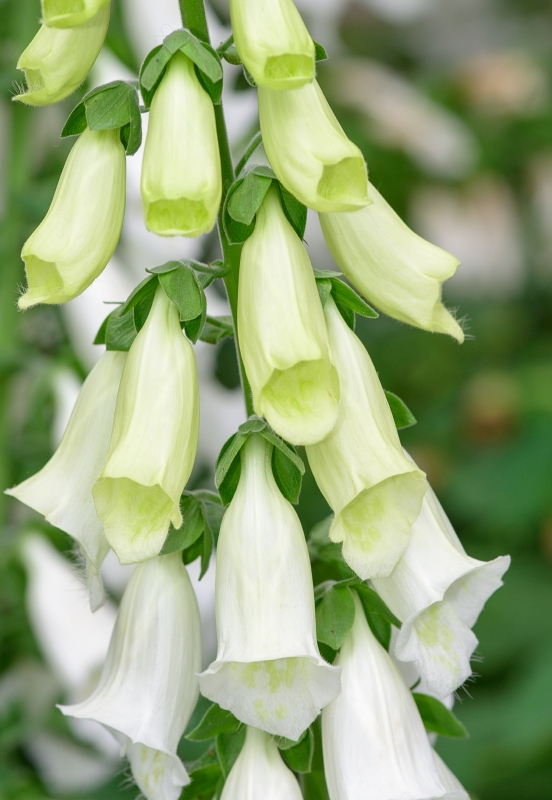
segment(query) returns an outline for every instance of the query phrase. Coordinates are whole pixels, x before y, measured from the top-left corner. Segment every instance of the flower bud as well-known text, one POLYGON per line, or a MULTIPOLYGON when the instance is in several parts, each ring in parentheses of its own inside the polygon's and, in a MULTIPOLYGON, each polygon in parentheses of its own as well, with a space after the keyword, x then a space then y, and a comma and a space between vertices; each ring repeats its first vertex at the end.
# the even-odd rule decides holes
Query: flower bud
POLYGON ((183 524, 178 501, 192 470, 196 452, 199 426, 199 402, 197 369, 192 346, 182 333, 177 309, 159 285, 148 318, 131 347, 123 373, 116 405, 112 436, 105 466, 92 491, 98 515, 102 521, 108 541, 122 563, 131 563, 152 558, 160 552, 171 522, 177 529, 183 524))
POLYGON ((252 727, 247 727, 245 743, 226 780, 220 800, 276 800, 301 800, 302 795, 296 778, 284 763, 273 739, 263 731, 252 727))
POLYGON ((86 24, 72 29, 57 29, 43 25, 31 42, 21 55, 16 67, 25 73, 28 90, 13 98, 29 105, 42 106, 58 102, 73 93, 85 79, 94 64, 104 42, 110 19, 109 7, 105 7, 86 24))
POLYGON ((48 27, 59 28, 70 28, 86 24, 102 10, 110 5, 110 0, 42 0, 42 11, 43 21, 48 27))
POLYGON ((425 240, 410 230, 371 183, 369 187, 372 204, 352 213, 324 213, 320 215, 320 222, 326 242, 338 266, 360 293, 389 316, 425 330, 449 334, 461 342, 465 339, 460 326, 441 301, 441 283, 453 276, 460 262, 454 256, 425 240))
POLYGON ((489 597, 502 585, 502 576, 509 567, 510 557, 504 556, 485 562, 470 558, 465 552, 436 496, 428 484, 420 515, 412 526, 412 534, 408 546, 389 577, 373 579, 373 586, 403 624, 396 640, 395 654, 398 659, 407 662, 415 661, 430 691, 443 698, 455 691, 471 674, 470 658, 479 642, 471 630, 489 597))
POLYGON ((78 542, 86 558, 91 607, 95 611, 102 603, 104 598, 99 569, 109 547, 95 509, 91 489, 102 469, 109 447, 117 394, 126 357, 126 353, 106 352, 95 366, 83 385, 61 442, 53 456, 40 471, 6 493, 18 499, 44 516, 48 522, 69 534, 78 542))
POLYGON ((252 435, 242 449, 239 485, 223 519, 217 549, 216 590, 216 615, 218 638, 218 657, 199 678, 202 694, 232 712, 241 721, 272 733, 296 740, 340 689, 339 671, 325 662, 320 655, 317 644, 311 569, 304 535, 298 518, 291 504, 280 493, 272 473, 272 447, 261 435, 252 435))
POLYGON ((279 91, 259 87, 258 94, 260 122, 264 147, 272 168, 285 188, 304 204, 318 211, 352 211, 369 204, 366 166, 361 151, 347 138, 325 98, 317 82, 313 81, 299 89, 279 91))
POLYGON ((339 380, 330 352, 325 320, 308 254, 283 212, 276 189, 271 187, 259 210, 254 231, 243 247, 240 266, 238 309, 238 331, 241 352, 245 368, 252 390, 254 409, 259 416, 264 416, 277 433, 294 444, 311 444, 325 437, 335 425, 339 395, 339 380))
POLYGON ((177 800, 183 786, 191 782, 176 752, 178 744, 194 709, 199 694, 196 674, 201 666, 201 631, 198 605, 188 574, 182 562, 181 552, 148 560, 135 569, 125 590, 104 666, 97 688, 85 701, 73 706, 59 706, 66 716, 95 720, 108 728, 122 746, 122 754, 128 756, 134 778, 147 800, 177 800))
POLYGON ((347 325, 331 297, 326 301, 325 312, 333 359, 338 369, 341 391, 338 419, 333 431, 321 442, 307 447, 307 455, 315 480, 335 514, 329 535, 333 542, 343 542, 343 556, 352 569, 363 579, 389 575, 408 544, 411 526, 419 513, 426 486, 423 473, 403 455, 393 416, 371 360, 364 346, 347 325))
POLYGON ((315 76, 315 47, 298 10, 292 0, 230 0, 230 13, 235 43, 243 63, 258 85, 273 90, 294 89, 312 81, 315 76))
POLYGON ((88 287, 103 270, 112 256, 118 243, 123 223, 126 194, 126 160, 124 148, 120 141, 119 130, 91 131, 87 129, 81 135, 73 147, 65 164, 53 199, 45 218, 24 244, 21 255, 25 263, 28 289, 19 299, 19 308, 23 310, 40 303, 57 304, 73 299, 88 287))
POLYGON ((180 235, 195 237, 211 230, 215 223, 221 199, 222 189, 221 169, 214 109, 211 99, 199 82, 193 62, 178 51, 170 60, 166 73, 156 91, 151 105, 141 178, 141 190, 146 224, 149 230, 164 236, 180 235))
POLYGON ((396 797, 405 800, 469 799, 465 796, 449 793, 440 780, 429 740, 412 695, 388 654, 375 638, 368 624, 358 596, 355 591, 355 620, 335 662, 342 667, 342 692, 322 711, 322 732, 325 773, 330 800, 389 800, 396 797))

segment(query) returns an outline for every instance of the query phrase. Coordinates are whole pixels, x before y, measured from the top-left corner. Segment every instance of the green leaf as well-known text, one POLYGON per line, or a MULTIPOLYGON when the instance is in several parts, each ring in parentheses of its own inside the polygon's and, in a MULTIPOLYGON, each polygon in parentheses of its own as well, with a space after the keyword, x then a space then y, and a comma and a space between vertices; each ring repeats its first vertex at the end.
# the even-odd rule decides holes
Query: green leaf
POLYGON ((302 474, 293 461, 278 447, 274 447, 272 455, 272 467, 274 478, 281 493, 291 504, 298 504, 302 485, 302 474))
POLYGON ((143 81, 143 75, 153 58, 158 54, 162 47, 162 45, 158 45, 147 54, 140 68, 139 78, 140 90, 146 109, 149 109, 156 89, 162 79, 165 69, 161 70, 157 78, 151 87, 146 87, 143 81))
POLYGON ((96 336, 93 344, 105 344, 107 350, 128 352, 137 334, 133 312, 131 311, 124 316, 120 316, 120 308, 117 308, 109 314, 102 324, 96 336))
POLYGON ((153 302, 153 298, 157 289, 158 281, 155 276, 149 276, 136 286, 119 310, 120 315, 123 316, 133 309, 139 304, 145 301, 149 301, 153 302))
POLYGON ((201 553, 201 568, 199 578, 201 581, 208 570, 212 553, 214 548, 214 538, 211 529, 205 524, 203 539, 203 547, 201 553))
POLYGON ((315 743, 313 731, 309 729, 307 735, 302 738, 295 746, 281 750, 282 757, 290 769, 299 773, 310 773, 314 755, 315 743))
POLYGON ((138 97, 135 85, 122 81, 115 81, 110 84, 99 87, 86 95, 83 99, 86 112, 87 124, 90 130, 107 130, 129 126, 125 150, 130 155, 136 152, 141 143, 141 118, 138 97))
POLYGON ((204 532, 206 526, 202 504, 192 495, 185 493, 181 496, 180 508, 183 519, 182 527, 176 529, 171 526, 170 530, 161 552, 163 555, 180 550, 186 549, 195 543, 204 532))
POLYGON ((354 598, 348 586, 341 586, 336 585, 326 593, 316 608, 316 619, 317 639, 335 650, 339 649, 354 624, 355 610, 354 598))
POLYGON ((315 59, 317 62, 327 60, 328 56, 326 51, 324 47, 319 43, 313 40, 315 47, 315 59))
POLYGON ((413 696, 425 726, 426 730, 445 736, 453 738, 467 738, 469 735, 465 727, 452 712, 442 703, 432 696, 420 693, 414 692, 413 696))
POLYGON ((354 312, 366 317, 375 318, 379 316, 377 312, 368 305, 352 288, 342 281, 336 278, 332 278, 332 296, 337 306, 346 306, 354 312))
POLYGON ((280 182, 278 184, 283 210, 288 220, 301 240, 303 240, 307 221, 307 207, 303 204, 293 195, 284 188, 280 182))
POLYGON ((215 484, 219 492, 222 502, 226 505, 230 502, 237 488, 241 472, 241 462, 239 456, 240 451, 247 440, 248 436, 238 432, 231 437, 224 445, 217 460, 215 475, 215 484))
POLYGON ((272 181, 270 177, 263 176, 251 171, 246 175, 244 179, 239 181, 239 185, 232 195, 228 203, 227 208, 229 214, 235 221, 241 223, 246 226, 250 226, 253 222, 258 211, 271 185, 272 181))
POLYGON ((353 332, 355 331, 356 317, 355 313, 348 305, 344 304, 339 301, 335 300, 336 307, 340 313, 347 325, 353 332))
POLYGON ((390 623, 379 614, 365 610, 366 619, 371 630, 375 637, 385 650, 389 651, 392 630, 390 623))
POLYGON ((168 271, 158 274, 158 278, 167 296, 178 308, 180 320, 186 322, 201 316, 206 308, 206 301, 203 289, 192 269, 187 266, 180 264, 178 269, 168 271))
POLYGON ((185 786, 179 800, 213 800, 218 786, 222 778, 222 771, 218 762, 188 771, 192 779, 191 783, 185 786))
POLYGON ((207 711, 197 727, 187 734, 186 738, 191 741, 206 741, 224 733, 235 733, 240 730, 241 724, 231 712, 223 709, 215 702, 207 711))
POLYGON ((232 317, 230 316, 213 317, 207 316, 206 321, 199 338, 203 341, 212 344, 218 344, 223 338, 234 337, 234 329, 232 317))
POLYGON ((60 135, 61 138, 77 135, 83 132, 87 128, 86 111, 84 101, 81 101, 72 111, 65 123, 60 135))
POLYGON ((245 740, 246 729, 244 725, 242 729, 235 733, 221 733, 217 735, 215 745, 216 752, 224 778, 227 778, 230 771, 241 751, 245 740))
POLYGON ((322 306, 325 307, 327 300, 331 293, 332 289, 332 283, 330 279, 317 279, 316 283, 322 306))
POLYGON ((232 201, 233 195, 236 193, 244 179, 240 178, 231 186, 228 192, 224 203, 222 216, 223 224, 223 228, 226 236, 231 244, 240 244, 246 241, 252 233, 255 226, 254 221, 249 226, 235 220, 228 211, 229 206, 232 201))
POLYGON ((395 424, 398 429, 407 428, 416 424, 417 420, 402 399, 392 392, 385 390, 385 394, 387 398, 394 420, 395 424))
POLYGON ((391 624, 398 628, 401 628, 401 622, 390 610, 382 599, 374 590, 363 583, 360 583, 354 587, 359 597, 364 608, 367 613, 374 612, 380 615, 391 624))
POLYGON ((201 45, 211 58, 210 64, 216 63, 218 68, 217 77, 213 80, 196 62, 196 72, 200 82, 209 95, 213 104, 217 105, 221 102, 223 83, 223 74, 220 59, 216 51, 207 42, 201 42, 201 45))

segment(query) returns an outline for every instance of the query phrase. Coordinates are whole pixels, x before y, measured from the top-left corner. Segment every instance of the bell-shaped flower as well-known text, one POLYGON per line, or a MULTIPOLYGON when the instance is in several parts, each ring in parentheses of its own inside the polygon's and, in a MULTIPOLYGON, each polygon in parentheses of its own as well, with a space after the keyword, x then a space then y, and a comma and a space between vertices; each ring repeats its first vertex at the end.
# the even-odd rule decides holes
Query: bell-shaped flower
POLYGON ((298 518, 291 504, 281 494, 274 479, 271 466, 272 446, 259 434, 250 437, 242 449, 239 485, 223 519, 217 549, 216 590, 216 616, 218 639, 218 657, 199 678, 202 694, 232 712, 241 721, 269 732, 296 740, 340 689, 340 671, 326 663, 320 655, 317 644, 311 569, 304 535, 298 518))
POLYGON ((403 454, 392 414, 372 362, 364 346, 347 325, 331 297, 326 302, 325 311, 333 359, 338 369, 341 393, 337 423, 331 433, 321 442, 307 447, 307 455, 315 480, 335 514, 329 534, 333 542, 343 542, 343 556, 352 569, 363 579, 389 575, 408 544, 411 526, 419 514, 426 487, 423 473, 403 454))
POLYGON ((271 187, 259 210, 254 231, 243 247, 240 266, 238 308, 238 330, 241 353, 252 391, 254 408, 257 414, 265 417, 277 433, 294 444, 311 444, 319 441, 329 433, 336 422, 339 393, 339 379, 331 357, 324 315, 307 251, 285 216, 276 189, 271 187))
POLYGON ((324 213, 320 215, 320 222, 326 242, 337 264, 358 291, 386 314, 401 321, 429 331, 449 334, 462 343, 464 339, 462 328, 443 304, 441 298, 442 282, 453 276, 460 262, 452 255, 415 234, 399 217, 372 184, 368 187, 372 204, 352 213, 324 213))
POLYGON ((258 92, 260 123, 264 148, 274 172, 287 190, 308 207, 324 212, 357 210, 369 203, 366 165, 360 149, 348 139, 334 115, 317 82, 314 81, 298 89, 277 91, 259 87, 258 92))
POLYGON ((16 498, 40 513, 53 525, 68 533, 78 542, 86 560, 91 607, 94 611, 102 604, 104 597, 99 569, 109 548, 101 523, 96 513, 91 490, 103 467, 108 451, 112 428, 117 394, 126 357, 124 352, 106 352, 93 369, 83 385, 63 437, 54 455, 40 471, 6 493, 16 498))
POLYGON ((315 50, 313 42, 293 0, 230 0, 230 13, 235 43, 243 63, 258 84, 272 90, 294 89, 312 81, 315 76, 315 50))
POLYGON ((415 702, 399 671, 370 629, 358 596, 354 593, 356 611, 353 627, 344 642, 335 663, 342 667, 342 692, 322 711, 322 735, 325 772, 330 800, 434 800, 441 798, 460 800, 457 795, 448 792, 439 777, 431 746, 415 702))
POLYGON ((122 564, 146 560, 157 555, 161 550, 171 522, 177 529, 183 524, 179 504, 182 491, 191 473, 196 453, 199 425, 199 401, 197 368, 193 348, 181 331, 177 309, 159 285, 148 319, 132 344, 123 373, 117 400, 111 441, 105 465, 92 491, 97 513, 103 524, 108 541, 122 564))
POLYGON ((228 776, 220 800, 291 800, 301 800, 302 794, 296 778, 284 763, 275 742, 272 737, 259 729, 247 727, 244 745, 228 776))
POLYGON ((43 106, 58 102, 74 92, 85 79, 97 58, 105 39, 109 23, 109 7, 103 9, 86 24, 72 29, 57 29, 43 25, 31 42, 21 55, 16 67, 25 73, 27 91, 15 96, 14 99, 33 106, 43 106))
POLYGON ((28 289, 18 300, 19 308, 23 310, 40 303, 57 304, 73 299, 88 287, 103 270, 112 256, 118 243, 123 223, 126 194, 126 155, 117 130, 87 131, 82 133, 72 149, 64 167, 53 199, 45 218, 24 244, 21 255, 25 263, 28 289))
POLYGON ((70 28, 86 24, 102 10, 110 5, 110 0, 42 0, 42 11, 43 21, 48 27, 59 28, 70 28))
POLYGON ((141 177, 141 191, 147 228, 159 235, 196 237, 211 230, 216 220, 222 193, 221 168, 213 103, 199 82, 193 62, 179 51, 171 59, 164 77, 156 91, 151 104, 141 177))
POLYGON ((400 661, 415 662, 425 679, 428 689, 443 698, 452 693, 471 675, 470 659, 477 645, 478 641, 471 629, 488 599, 502 584, 502 578, 510 563, 510 556, 502 556, 489 562, 480 561, 467 555, 434 493, 428 485, 419 516, 412 526, 412 534, 408 547, 388 578, 373 578, 373 586, 403 624, 396 639, 395 654, 400 661))
POLYGON ((179 552, 149 560, 137 566, 125 590, 100 680, 94 692, 83 702, 70 706, 59 706, 65 715, 82 719, 92 719, 107 727, 122 746, 122 754, 128 757, 134 778, 147 800, 176 800, 190 779, 175 751, 194 709, 199 692, 196 674, 201 666, 201 636, 199 612, 195 595, 179 552))

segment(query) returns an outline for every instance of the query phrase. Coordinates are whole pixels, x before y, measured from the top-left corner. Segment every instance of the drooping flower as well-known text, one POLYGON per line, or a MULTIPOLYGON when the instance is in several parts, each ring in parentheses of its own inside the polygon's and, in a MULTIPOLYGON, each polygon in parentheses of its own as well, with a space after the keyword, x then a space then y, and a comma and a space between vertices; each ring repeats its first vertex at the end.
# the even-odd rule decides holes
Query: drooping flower
POLYGON ((92 491, 97 513, 103 523, 107 539, 122 563, 130 563, 151 558, 160 552, 171 522, 178 528, 183 523, 178 501, 193 468, 197 445, 199 422, 199 403, 197 369, 192 346, 182 333, 177 309, 159 285, 147 321, 132 344, 123 373, 116 405, 112 436, 105 465, 92 491))
POLYGON ((301 800, 302 794, 295 776, 284 763, 272 737, 257 728, 247 726, 245 743, 225 782, 221 800, 287 800, 301 800))
POLYGON ((293 0, 230 0, 230 13, 235 43, 243 63, 258 84, 272 90, 278 90, 299 88, 315 78, 315 50, 313 42, 293 0))
POLYGON ((57 29, 43 25, 18 60, 17 68, 25 73, 27 91, 15 96, 14 99, 33 106, 43 106, 58 102, 73 93, 86 78, 96 59, 105 40, 110 18, 109 7, 105 7, 85 25, 68 29, 57 29))
POLYGON ((460 326, 441 301, 441 286, 444 281, 453 276, 460 262, 452 255, 422 238, 409 229, 371 183, 369 192, 372 204, 352 213, 321 213, 320 222, 327 245, 339 267, 361 294, 389 316, 428 331, 446 333, 462 342, 465 336, 460 326))
POLYGON ((216 221, 222 193, 221 169, 214 109, 211 99, 199 82, 193 62, 178 51, 171 59, 166 72, 155 94, 151 105, 141 178, 141 189, 146 225, 152 231, 160 235, 196 237, 211 230, 216 221))
POLYGON ((112 428, 117 394, 127 353, 105 352, 83 385, 60 445, 50 460, 40 471, 6 493, 14 497, 44 515, 47 521, 71 535, 79 544, 86 558, 91 607, 94 611, 103 603, 104 595, 99 569, 109 548, 101 523, 96 513, 91 490, 103 467, 108 451, 112 428))
POLYGON ((245 723, 294 740, 310 725, 320 711, 339 691, 339 672, 320 657, 316 639, 312 578, 305 538, 298 518, 291 504, 282 496, 273 477, 271 463, 272 447, 261 435, 253 435, 244 446, 241 457, 241 474, 238 487, 223 519, 217 548, 216 603, 218 642, 217 658, 199 678, 202 694, 232 712, 245 723))
POLYGON ((42 0, 42 9, 43 21, 48 27, 61 28, 69 28, 86 24, 102 10, 110 5, 110 0, 42 0))
POLYGON ((342 667, 342 692, 322 711, 322 736, 326 780, 331 800, 436 800, 440 798, 459 800, 458 796, 448 792, 439 777, 431 746, 412 695, 388 654, 376 639, 367 622, 360 600, 355 592, 355 618, 353 626, 342 646, 335 663, 342 667))
POLYGON ((71 300, 87 288, 102 271, 112 256, 118 243, 123 223, 126 194, 126 162, 125 151, 121 143, 118 130, 91 131, 87 129, 80 136, 71 151, 62 172, 54 197, 45 218, 24 244, 21 255, 25 263, 28 289, 18 300, 19 308, 23 310, 40 303, 55 304, 71 300))
POLYGON ((266 418, 274 429, 285 439, 295 444, 311 444, 325 437, 336 423, 339 394, 339 381, 330 351, 324 316, 309 258, 305 248, 285 216, 276 189, 270 188, 257 215, 255 230, 243 247, 240 266, 238 310, 238 333, 242 357, 251 386, 255 411, 266 418))
POLYGON ((264 148, 274 171, 284 187, 307 206, 318 211, 354 211, 369 203, 366 166, 361 151, 347 138, 325 98, 317 82, 313 81, 299 89, 275 91, 259 86, 258 94, 260 121, 264 148))
POLYGON ((176 800, 180 795, 182 787, 190 782, 186 769, 176 754, 177 746, 194 709, 199 693, 196 674, 201 667, 201 638, 199 612, 195 595, 181 557, 178 553, 157 557, 137 566, 126 588, 119 610, 107 657, 97 688, 84 702, 70 706, 59 706, 65 715, 83 719, 92 719, 107 727, 121 745, 123 755, 128 757, 135 780, 147 800, 176 800))
POLYGON ((412 535, 408 546, 389 577, 373 579, 374 587, 403 624, 397 636, 395 654, 398 659, 407 662, 415 661, 430 690, 442 698, 452 693, 471 675, 470 659, 479 641, 471 630, 488 598, 502 585, 502 578, 510 563, 510 556, 502 556, 489 562, 480 561, 467 555, 432 489, 428 486, 420 514, 412 527, 412 535))
POLYGON ((326 301, 325 310, 333 359, 338 369, 341 393, 337 423, 329 435, 320 443, 306 447, 307 455, 315 480, 335 514, 329 535, 333 542, 343 542, 343 556, 352 569, 363 579, 389 575, 408 544, 411 526, 418 515, 426 488, 423 473, 403 455, 395 424, 386 398, 371 360, 364 346, 347 325, 331 297, 326 301))

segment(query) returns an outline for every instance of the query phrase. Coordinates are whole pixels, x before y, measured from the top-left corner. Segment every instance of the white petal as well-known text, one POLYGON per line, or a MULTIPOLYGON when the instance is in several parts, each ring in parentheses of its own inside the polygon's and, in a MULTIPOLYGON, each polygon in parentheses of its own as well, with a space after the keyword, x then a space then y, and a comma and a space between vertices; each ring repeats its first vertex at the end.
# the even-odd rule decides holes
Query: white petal
POLYGON ((182 787, 190 784, 190 779, 183 764, 177 756, 147 747, 141 744, 135 744, 129 743, 125 749, 125 753, 130 763, 133 776, 140 790, 148 800, 178 800, 181 794, 182 787))

